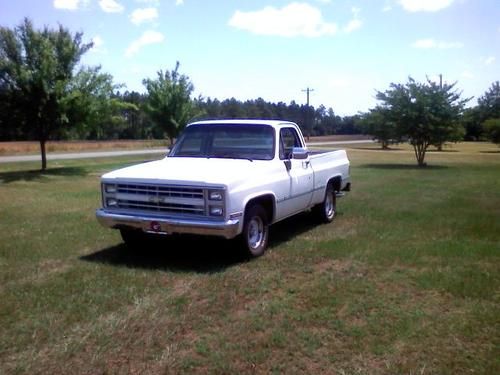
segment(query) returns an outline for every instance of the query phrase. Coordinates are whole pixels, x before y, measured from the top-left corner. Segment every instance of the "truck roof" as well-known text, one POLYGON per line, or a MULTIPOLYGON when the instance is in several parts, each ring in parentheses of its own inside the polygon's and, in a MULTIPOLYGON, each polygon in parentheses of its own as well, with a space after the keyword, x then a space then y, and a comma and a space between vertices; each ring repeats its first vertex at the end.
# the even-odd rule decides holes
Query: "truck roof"
POLYGON ((272 126, 287 125, 292 125, 297 126, 297 124, 293 122, 284 120, 257 119, 218 119, 214 120, 207 120, 192 122, 187 125, 199 125, 222 124, 235 125, 268 125, 272 126))

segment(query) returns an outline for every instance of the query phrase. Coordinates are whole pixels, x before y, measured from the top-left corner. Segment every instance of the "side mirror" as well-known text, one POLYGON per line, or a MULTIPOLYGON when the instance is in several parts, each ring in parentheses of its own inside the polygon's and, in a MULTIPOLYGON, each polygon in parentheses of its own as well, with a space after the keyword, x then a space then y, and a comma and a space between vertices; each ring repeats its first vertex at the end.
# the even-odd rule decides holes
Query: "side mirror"
POLYGON ((309 157, 309 153, 307 149, 305 148, 298 147, 294 147, 292 150, 291 155, 291 159, 303 160, 308 158, 309 157))

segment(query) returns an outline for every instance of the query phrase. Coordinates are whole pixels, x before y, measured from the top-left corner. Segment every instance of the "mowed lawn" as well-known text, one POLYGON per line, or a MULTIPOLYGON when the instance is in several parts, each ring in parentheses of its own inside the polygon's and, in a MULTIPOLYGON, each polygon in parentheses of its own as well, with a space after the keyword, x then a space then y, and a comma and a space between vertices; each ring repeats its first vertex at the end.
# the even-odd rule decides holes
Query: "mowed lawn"
POLYGON ((139 252, 128 251, 115 231, 99 227, 93 212, 100 206, 99 175, 114 168, 144 160, 139 157, 49 162, 49 171, 38 173, 39 163, 0 164, 0 374, 194 373, 371 374, 500 374, 500 148, 488 143, 455 145, 427 155, 428 168, 417 168, 413 152, 406 144, 389 151, 379 151, 374 144, 347 149, 352 165, 353 191, 338 201, 339 216, 329 225, 316 225, 307 213, 272 227, 270 249, 262 258, 246 262, 237 255, 235 242, 194 237, 166 239, 139 252))

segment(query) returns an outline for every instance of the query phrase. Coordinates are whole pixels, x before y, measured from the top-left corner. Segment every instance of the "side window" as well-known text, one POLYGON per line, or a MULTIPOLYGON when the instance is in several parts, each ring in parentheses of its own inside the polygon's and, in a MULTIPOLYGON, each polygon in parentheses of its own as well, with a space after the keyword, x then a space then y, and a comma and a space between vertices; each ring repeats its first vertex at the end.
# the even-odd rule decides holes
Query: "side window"
POLYGON ((284 160, 288 158, 294 147, 301 147, 298 135, 294 128, 284 128, 280 130, 280 159, 284 160))

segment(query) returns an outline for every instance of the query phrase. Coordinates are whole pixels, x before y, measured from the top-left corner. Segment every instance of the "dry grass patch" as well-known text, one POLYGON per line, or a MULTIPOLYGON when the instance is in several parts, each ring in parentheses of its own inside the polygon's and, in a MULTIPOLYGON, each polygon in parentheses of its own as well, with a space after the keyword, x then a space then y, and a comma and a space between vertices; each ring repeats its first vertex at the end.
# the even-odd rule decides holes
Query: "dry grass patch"
MULTIPOLYGON (((142 149, 168 146, 168 142, 163 140, 113 140, 111 141, 48 141, 46 145, 46 149, 48 153, 69 152, 95 151, 102 150, 117 150, 142 149)), ((0 155, 33 154, 40 153, 40 147, 39 142, 33 141, 20 141, 18 142, 0 142, 0 155)))

